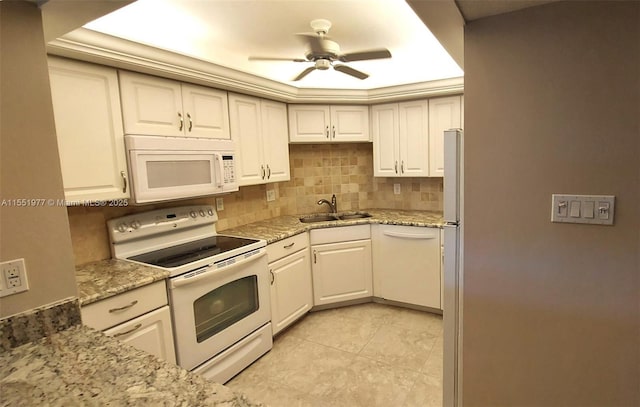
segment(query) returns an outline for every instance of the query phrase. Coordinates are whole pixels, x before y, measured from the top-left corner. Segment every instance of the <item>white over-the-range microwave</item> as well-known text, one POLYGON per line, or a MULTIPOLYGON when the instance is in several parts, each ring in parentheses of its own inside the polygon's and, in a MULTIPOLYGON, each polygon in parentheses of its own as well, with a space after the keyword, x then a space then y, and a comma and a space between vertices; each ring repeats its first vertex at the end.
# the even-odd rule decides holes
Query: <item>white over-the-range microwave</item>
POLYGON ((132 199, 135 204, 141 204, 205 196, 238 191, 238 186, 235 175, 235 149, 232 141, 226 140, 197 138, 125 135, 125 143, 130 176, 132 199))

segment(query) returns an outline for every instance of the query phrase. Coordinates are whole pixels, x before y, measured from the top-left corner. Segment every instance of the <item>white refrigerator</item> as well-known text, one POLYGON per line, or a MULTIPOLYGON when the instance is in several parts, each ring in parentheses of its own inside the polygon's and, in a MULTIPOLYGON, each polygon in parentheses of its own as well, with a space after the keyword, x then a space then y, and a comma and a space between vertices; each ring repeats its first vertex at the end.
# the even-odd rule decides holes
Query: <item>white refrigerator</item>
POLYGON ((463 249, 463 214, 464 204, 463 193, 464 177, 463 164, 464 144, 463 131, 458 129, 444 131, 444 219, 445 223, 443 228, 444 242, 444 272, 443 326, 444 334, 443 385, 443 407, 462 406, 461 389, 462 368, 461 364, 462 348, 462 293, 463 281, 462 277, 463 249))

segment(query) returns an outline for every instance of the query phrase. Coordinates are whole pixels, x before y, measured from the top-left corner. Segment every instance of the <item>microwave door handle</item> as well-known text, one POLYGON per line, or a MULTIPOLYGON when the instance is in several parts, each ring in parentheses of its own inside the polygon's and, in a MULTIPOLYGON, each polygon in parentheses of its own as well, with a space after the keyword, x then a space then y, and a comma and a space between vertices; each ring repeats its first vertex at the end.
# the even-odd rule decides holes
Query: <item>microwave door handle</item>
POLYGON ((215 159, 217 162, 217 166, 215 178, 216 178, 216 183, 218 188, 223 188, 224 186, 224 171, 223 162, 222 158, 220 154, 213 154, 215 155, 215 159))

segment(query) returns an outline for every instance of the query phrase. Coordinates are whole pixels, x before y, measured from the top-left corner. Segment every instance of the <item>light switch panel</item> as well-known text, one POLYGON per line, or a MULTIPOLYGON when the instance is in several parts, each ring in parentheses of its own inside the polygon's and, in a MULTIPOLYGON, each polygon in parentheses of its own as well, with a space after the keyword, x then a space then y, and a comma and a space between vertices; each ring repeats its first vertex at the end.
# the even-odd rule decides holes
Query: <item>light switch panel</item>
POLYGON ((613 225, 614 205, 615 197, 602 195, 574 195, 552 194, 552 206, 551 221, 561 223, 579 223, 609 225, 613 225))

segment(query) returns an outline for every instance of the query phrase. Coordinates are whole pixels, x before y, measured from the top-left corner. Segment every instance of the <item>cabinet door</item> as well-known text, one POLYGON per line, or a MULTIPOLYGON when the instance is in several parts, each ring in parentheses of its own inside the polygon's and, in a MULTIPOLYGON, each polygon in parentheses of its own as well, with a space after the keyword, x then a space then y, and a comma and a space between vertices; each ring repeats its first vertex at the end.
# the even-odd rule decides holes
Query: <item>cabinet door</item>
POLYGON ((120 84, 125 134, 153 135, 158 136, 183 136, 187 119, 183 114, 181 87, 179 82, 147 75, 123 71, 120 71, 120 84))
POLYGON ((269 264, 270 271, 272 275, 271 290, 271 298, 272 330, 274 335, 305 314, 310 310, 313 305, 313 298, 311 278, 310 257, 308 247, 301 251, 269 264))
POLYGON ((265 182, 266 172, 266 168, 263 161, 261 120, 260 107, 260 99, 236 94, 229 94, 230 122, 231 136, 236 146, 236 178, 240 186, 247 185, 260 184, 265 182))
POLYGON ((330 110, 329 106, 308 105, 289 105, 289 138, 290 142, 323 142, 330 141, 330 110))
POLYGON ((454 97, 436 98, 429 100, 429 150, 430 176, 435 176, 442 177, 444 174, 444 131, 449 129, 461 127, 461 96, 452 96, 454 97))
POLYGON ((187 136, 207 138, 224 139, 230 139, 229 121, 228 100, 226 92, 195 85, 182 84, 182 99, 185 119, 185 131, 187 136))
POLYGON ((440 229, 407 226, 375 225, 373 229, 373 258, 375 281, 375 296, 394 301, 440 309, 441 305, 441 266, 440 229))
POLYGON ((388 177, 399 176, 399 164, 398 160, 399 154, 399 137, 398 108, 397 104, 380 105, 372 106, 371 113, 374 167, 374 176, 384 176, 388 177))
POLYGON ((49 69, 52 98, 65 195, 66 201, 129 198, 129 190, 127 186, 127 174, 117 73, 115 69, 79 62, 49 58, 49 69))
POLYGON ((423 101, 407 102, 399 104, 400 175, 405 176, 416 177, 429 175, 428 112, 428 100, 423 101))
POLYGON ((287 112, 286 105, 283 103, 261 100, 262 132, 264 159, 267 172, 266 179, 267 182, 278 182, 290 180, 290 170, 287 119, 287 112))
POLYGON ((164 360, 175 364, 176 362, 170 313, 168 305, 105 331, 105 335, 116 338, 138 349, 156 356, 164 360))
POLYGON ((331 116, 331 127, 330 131, 331 137, 331 141, 340 142, 362 142, 370 141, 369 126, 369 110, 368 106, 331 106, 330 110, 331 116))
POLYGON ((360 240, 347 242, 312 246, 312 268, 314 299, 315 306, 369 297, 373 296, 372 273, 371 240, 360 240))

